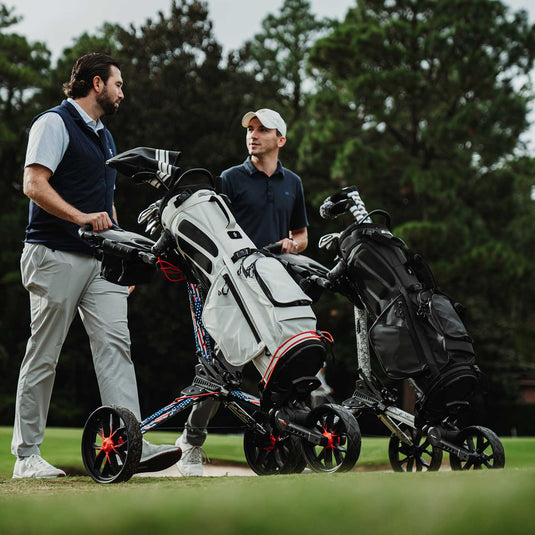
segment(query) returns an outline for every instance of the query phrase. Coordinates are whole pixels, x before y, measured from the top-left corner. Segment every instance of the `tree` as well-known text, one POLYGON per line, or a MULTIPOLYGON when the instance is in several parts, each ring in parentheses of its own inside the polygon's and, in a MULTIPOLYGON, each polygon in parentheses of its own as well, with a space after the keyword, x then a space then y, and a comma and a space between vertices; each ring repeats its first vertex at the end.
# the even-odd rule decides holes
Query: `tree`
MULTIPOLYGON (((4 4, 0 4, 0 159, 2 163, 2 173, 5 179, 0 182, 0 200, 8 210, 2 210, 0 217, 13 216, 12 204, 18 196, 21 186, 20 175, 24 153, 20 147, 24 144, 27 122, 33 115, 36 109, 32 103, 33 96, 43 88, 50 62, 50 54, 42 43, 30 43, 23 37, 17 34, 4 32, 21 19, 13 14, 13 9, 7 8, 4 4)), ((0 237, 3 245, 12 242, 11 231, 8 235, 5 229, 10 226, 3 224, 0 237)))
MULTIPOLYGON (((444 211, 443 184, 459 171, 490 168, 517 146, 519 136, 527 127, 526 111, 531 97, 527 86, 515 91, 515 80, 528 74, 533 64, 533 27, 529 26, 525 11, 511 15, 502 3, 487 1, 398 0, 391 2, 364 0, 349 12, 344 23, 328 37, 318 42, 312 54, 312 64, 328 86, 318 97, 316 104, 324 107, 333 104, 344 111, 343 121, 336 117, 333 122, 342 132, 354 131, 338 149, 332 171, 337 178, 356 173, 365 180, 382 176, 392 185, 391 178, 406 191, 402 198, 415 203, 420 214, 427 218, 427 210, 444 211)), ((460 186, 465 179, 462 175, 454 181, 460 186)), ((334 127, 330 125, 320 130, 332 132, 334 127)))
POLYGON ((42 88, 47 77, 51 54, 42 43, 30 43, 22 36, 6 31, 20 20, 14 13, 14 9, 0 3, 0 160, 2 164, 0 170, 0 241, 2 248, 0 259, 0 344, 0 416, 11 419, 18 366, 17 356, 22 353, 28 329, 29 320, 27 296, 20 283, 19 264, 24 229, 27 216, 27 205, 22 194, 22 173, 26 142, 27 126, 36 111, 32 99, 42 88))
POLYGON ((252 77, 237 73, 232 61, 227 68, 222 67, 222 50, 213 35, 207 9, 203 2, 183 0, 180 2, 172 2, 169 16, 159 13, 156 21, 149 20, 142 28, 117 29, 116 38, 118 43, 117 55, 121 61, 125 80, 126 98, 120 114, 115 119, 122 133, 118 138, 121 149, 143 144, 182 151, 184 166, 209 167, 216 175, 242 155, 243 133, 239 120, 246 106, 250 105, 251 95, 257 90, 252 77))
POLYGON ((262 21, 262 32, 254 36, 252 40, 246 42, 240 52, 246 63, 246 67, 254 73, 257 79, 271 88, 274 107, 280 109, 281 103, 290 122, 296 121, 300 116, 306 91, 306 63, 314 40, 331 28, 334 23, 331 19, 318 19, 311 11, 310 1, 305 0, 285 0, 278 16, 270 14, 262 21))
MULTIPOLYGON (((529 250, 514 248, 521 241, 520 213, 533 213, 526 196, 517 190, 518 166, 506 166, 527 127, 527 109, 533 95, 528 82, 517 88, 516 81, 527 78, 535 59, 535 27, 529 24, 526 12, 511 13, 501 2, 485 0, 359 0, 341 25, 316 44, 311 54, 311 68, 323 83, 308 107, 313 128, 308 128, 300 151, 302 165, 316 174, 324 192, 337 185, 356 184, 369 208, 386 208, 392 213, 397 233, 430 261, 442 286, 455 297, 469 303, 473 312, 471 325, 481 361, 504 380, 504 359, 509 363, 509 370, 530 357, 526 349, 533 344, 532 306, 524 302, 525 291, 533 292, 533 282, 524 283, 530 261, 529 250), (530 344, 518 347, 518 332, 529 332, 530 344), (330 172, 334 182, 320 179, 319 171, 325 175, 330 172)), ((523 163, 523 173, 534 162, 523 163)))

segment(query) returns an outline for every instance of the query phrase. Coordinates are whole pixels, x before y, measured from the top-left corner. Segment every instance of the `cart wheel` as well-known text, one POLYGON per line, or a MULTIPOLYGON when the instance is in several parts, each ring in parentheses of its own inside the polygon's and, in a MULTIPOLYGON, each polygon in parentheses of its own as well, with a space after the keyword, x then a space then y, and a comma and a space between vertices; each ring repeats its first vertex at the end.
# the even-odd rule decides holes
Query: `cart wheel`
POLYGON ((302 473, 307 466, 307 461, 302 450, 301 445, 300 446, 301 455, 300 457, 297 461, 296 463, 290 471, 286 471, 283 473, 302 473))
POLYGON ((428 437, 422 433, 422 431, 403 424, 400 427, 404 434, 411 439, 413 444, 409 445, 401 441, 398 437, 394 435, 390 438, 388 452, 390 462, 393 469, 396 472, 431 471, 438 471, 442 463, 443 451, 439 448, 432 446, 428 437))
POLYGON ((477 426, 471 426, 461 430, 455 443, 459 446, 465 449, 470 453, 476 453, 476 456, 466 461, 461 459, 456 455, 450 452, 450 465, 453 470, 460 470, 481 469, 486 468, 490 469, 503 468, 505 464, 505 455, 502 443, 496 434, 491 430, 485 427, 477 426))
POLYGON ((248 428, 244 434, 244 451, 246 459, 250 467, 256 474, 262 475, 288 474, 302 471, 306 465, 301 448, 299 439, 291 435, 287 434, 276 435, 272 433, 264 435, 254 429, 248 428))
POLYGON ((351 470, 357 461, 360 453, 361 445, 361 435, 358 423, 354 416, 345 408, 334 404, 324 404, 311 411, 307 418, 307 427, 327 438, 328 444, 323 446, 313 444, 308 440, 302 438, 302 446, 305 457, 311 469, 316 472, 341 472, 351 470))
POLYGON ((82 456, 85 468, 94 481, 98 483, 115 483, 128 481, 136 471, 140 460, 142 447, 142 437, 140 425, 135 416, 126 408, 114 406, 103 406, 94 411, 89 417, 84 427, 82 438, 82 456))

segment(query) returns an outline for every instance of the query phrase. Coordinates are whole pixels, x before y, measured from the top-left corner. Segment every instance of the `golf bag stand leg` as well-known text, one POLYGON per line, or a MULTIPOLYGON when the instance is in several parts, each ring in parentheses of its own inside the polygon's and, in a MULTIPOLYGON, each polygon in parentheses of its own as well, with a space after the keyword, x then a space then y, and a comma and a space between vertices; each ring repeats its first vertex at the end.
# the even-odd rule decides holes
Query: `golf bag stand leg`
POLYGON ((369 380, 371 377, 371 369, 369 347, 367 338, 368 334, 367 325, 367 313, 365 309, 361 309, 355 306, 354 310, 355 330, 356 336, 357 356, 358 368, 369 380))

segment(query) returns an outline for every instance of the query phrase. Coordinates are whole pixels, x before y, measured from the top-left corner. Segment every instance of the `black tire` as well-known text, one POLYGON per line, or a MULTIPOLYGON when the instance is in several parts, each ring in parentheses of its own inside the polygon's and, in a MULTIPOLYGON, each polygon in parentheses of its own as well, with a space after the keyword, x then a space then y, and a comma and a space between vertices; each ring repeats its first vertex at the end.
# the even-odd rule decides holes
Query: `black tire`
POLYGON ((438 471, 441 467, 443 455, 443 451, 439 448, 432 446, 428 437, 422 433, 422 431, 403 424, 400 428, 412 441, 414 445, 411 446, 401 441, 398 437, 394 435, 390 438, 388 452, 390 462, 392 469, 396 472, 433 471, 438 471))
POLYGON ((86 470, 93 480, 98 483, 116 483, 128 481, 135 473, 140 460, 142 449, 142 435, 140 425, 135 416, 126 408, 114 406, 103 406, 94 411, 89 417, 84 427, 82 438, 82 457, 86 470))
POLYGON ((306 467, 306 461, 303 456, 299 439, 291 435, 287 434, 276 435, 272 433, 264 435, 254 429, 248 428, 244 434, 244 451, 247 462, 253 471, 259 475, 266 475, 287 474, 300 472, 306 467))
POLYGON ((307 466, 307 461, 300 445, 299 447, 301 452, 300 458, 297 460, 296 464, 292 467, 290 471, 286 471, 283 473, 302 473, 307 466))
POLYGON ((358 423, 354 416, 345 408, 334 404, 324 404, 312 410, 305 421, 308 428, 328 438, 328 444, 324 446, 315 445, 304 438, 301 443, 305 457, 311 469, 316 472, 343 472, 351 470, 357 461, 360 454, 361 444, 361 435, 358 423))
POLYGON ((470 453, 477 453, 477 457, 466 461, 460 459, 457 455, 450 453, 450 465, 452 470, 489 469, 496 469, 505 467, 505 455, 502 443, 496 434, 491 430, 485 427, 477 426, 470 426, 460 431, 455 444, 465 449, 470 453))

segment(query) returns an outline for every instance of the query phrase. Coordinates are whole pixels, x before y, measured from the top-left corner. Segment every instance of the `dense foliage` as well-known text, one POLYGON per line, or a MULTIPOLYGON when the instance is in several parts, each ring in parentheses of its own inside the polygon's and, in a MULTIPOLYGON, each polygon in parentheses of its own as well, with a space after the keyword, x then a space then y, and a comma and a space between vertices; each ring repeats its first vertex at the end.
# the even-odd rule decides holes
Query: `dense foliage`
MULTIPOLYGON (((524 153, 518 137, 528 128, 527 113, 533 95, 528 76, 535 58, 535 31, 524 12, 513 13, 497 0, 358 0, 343 21, 318 20, 306 0, 285 0, 279 14, 270 14, 263 22, 262 31, 240 49, 223 58, 221 45, 215 39, 206 3, 193 0, 170 1, 169 13, 159 13, 139 27, 106 24, 94 35, 83 34, 52 66, 48 49, 8 30, 17 20, 16 12, 0 3, 0 204, 2 252, 0 259, 0 422, 11 423, 17 374, 29 330, 28 301, 17 270, 28 203, 20 189, 28 126, 33 115, 61 101, 61 84, 68 78, 73 61, 83 53, 98 51, 112 53, 121 62, 126 97, 118 115, 106 119, 120 151, 141 145, 182 151, 182 168, 205 167, 215 174, 245 159, 244 132, 239 122, 243 112, 266 106, 277 108, 289 121, 288 143, 281 155, 284 164, 303 176, 311 226, 308 255, 330 264, 333 259, 316 249, 320 235, 341 228, 345 221, 325 222, 316 213, 322 199, 341 185, 357 184, 368 207, 391 211, 397 233, 429 260, 444 291, 468 306, 468 325, 476 343, 479 364, 488 374, 491 405, 516 402, 518 375, 533 368, 535 282, 529 276, 535 249, 535 208, 531 198, 535 161, 524 153)), ((184 288, 157 276, 151 285, 138 287, 130 299, 130 324, 144 414, 164 404, 190 382, 195 361, 190 320, 184 288)), ((77 319, 62 352, 50 418, 51 423, 80 425, 90 409, 99 404, 86 335, 77 319)), ((355 367, 352 308, 341 298, 325 295, 316 306, 321 327, 335 334, 337 360, 329 366, 329 379, 340 399, 351 393, 355 367)), ((123 227, 144 233, 136 222, 138 212, 154 199, 152 191, 120 177, 117 192, 118 217, 123 227)))

